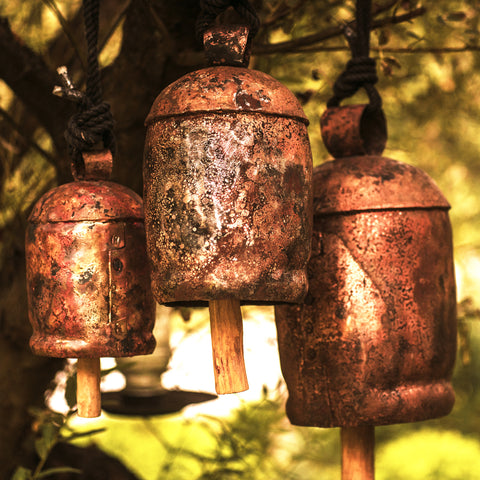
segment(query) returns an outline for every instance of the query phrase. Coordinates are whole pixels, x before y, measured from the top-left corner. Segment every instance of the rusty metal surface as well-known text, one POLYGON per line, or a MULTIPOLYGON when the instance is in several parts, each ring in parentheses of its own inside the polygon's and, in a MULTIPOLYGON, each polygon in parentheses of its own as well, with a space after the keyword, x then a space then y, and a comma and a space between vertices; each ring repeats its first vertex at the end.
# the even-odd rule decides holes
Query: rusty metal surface
POLYGON ((26 235, 27 282, 30 320, 34 331, 30 342, 33 353, 56 357, 82 357, 127 356, 150 353, 156 344, 152 334, 155 305, 150 289, 150 278, 145 249, 145 232, 140 198, 125 187, 109 182, 89 182, 85 181, 63 185, 46 193, 36 205, 30 217, 26 235))
POLYGON ((233 297, 245 301, 300 301, 306 293, 307 285, 305 268, 310 252, 312 209, 311 184, 311 153, 305 124, 295 119, 261 114, 206 113, 160 120, 148 128, 144 162, 144 176, 147 246, 151 263, 154 295, 160 303, 233 297))
POLYGON ((124 186, 111 182, 103 182, 79 181, 61 185, 45 193, 35 205, 29 217, 29 222, 34 223, 74 222, 91 221, 111 221, 121 219, 144 220, 142 200, 136 193, 124 186))
POLYGON ((113 166, 113 157, 110 150, 103 150, 96 152, 85 152, 82 156, 82 161, 80 165, 72 164, 72 174, 75 180, 109 180, 113 166))
POLYGON ((250 54, 247 50, 249 29, 245 26, 241 25, 227 26, 217 26, 206 31, 204 35, 204 39, 205 55, 210 66, 219 65, 223 65, 243 67, 248 66, 250 54))
MULTIPOLYGON (((306 304, 302 306, 276 306, 276 317, 281 364, 289 392, 287 415, 294 424, 323 427, 390 424, 423 420, 449 414, 454 402, 454 393, 450 383, 456 352, 456 306, 451 229, 444 200, 424 208, 392 207, 384 208, 384 196, 380 192, 376 198, 381 203, 364 211, 350 210, 341 203, 332 206, 330 198, 334 186, 327 181, 336 169, 339 176, 350 161, 360 167, 371 160, 360 157, 317 167, 314 173, 314 184, 316 211, 314 222, 313 251, 308 270, 310 289, 306 304)), ((405 187, 405 196, 414 198, 424 186, 423 180, 405 187)), ((346 170, 346 184, 351 190, 350 197, 363 195, 362 182, 354 188, 348 183, 352 170, 346 170)), ((375 177, 382 186, 382 179, 373 175, 366 183, 369 193, 375 177)), ((391 164, 387 159, 371 158, 372 162, 391 164)), ((410 169, 404 171, 407 181, 420 177, 410 177, 410 169)), ((336 200, 341 200, 343 193, 340 188, 336 200)))
POLYGON ((427 208, 438 208, 449 209, 450 205, 438 187, 430 177, 419 168, 391 159, 382 156, 363 156, 338 159, 324 163, 321 167, 314 172, 314 211, 315 215, 334 213, 384 209, 427 208))
POLYGON ((386 146, 387 136, 386 120, 382 110, 371 110, 368 105, 346 105, 348 106, 333 107, 326 110, 320 120, 322 138, 326 147, 330 154, 336 158, 349 157, 359 155, 381 155, 386 146))
POLYGON ((147 131, 144 161, 144 191, 148 253, 152 264, 152 282, 155 298, 160 302, 193 302, 197 304, 211 300, 231 297, 247 303, 270 302, 299 302, 307 292, 306 265, 310 252, 312 221, 312 196, 311 189, 312 159, 306 126, 308 122, 298 100, 287 88, 268 75, 244 68, 217 66, 190 73, 168 87, 157 97, 147 118, 147 131))
POLYGON ((263 114, 295 118, 307 124, 308 121, 297 99, 284 85, 265 73, 244 68, 223 66, 216 66, 207 68, 190 73, 180 78, 161 92, 156 99, 146 120, 148 126, 161 117, 181 116, 189 113, 218 112, 258 112, 263 114))

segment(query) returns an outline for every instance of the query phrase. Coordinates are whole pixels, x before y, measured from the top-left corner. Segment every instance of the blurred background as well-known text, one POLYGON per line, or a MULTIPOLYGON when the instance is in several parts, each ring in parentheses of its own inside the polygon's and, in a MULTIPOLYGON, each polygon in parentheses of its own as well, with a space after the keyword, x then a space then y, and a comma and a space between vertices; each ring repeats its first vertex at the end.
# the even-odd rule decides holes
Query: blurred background
MULTIPOLYGON (((34 357, 28 349, 30 330, 26 309, 24 235, 28 214, 39 197, 50 188, 72 180, 63 133, 74 106, 51 95, 58 65, 67 65, 76 85, 84 87, 86 53, 80 0, 0 0, 0 388, 0 478, 41 478, 41 469, 60 468, 52 478, 179 479, 338 479, 340 474, 339 430, 291 427, 283 411, 287 393, 280 372, 272 307, 244 307, 245 355, 250 391, 188 406, 179 412, 160 415, 122 415, 105 412, 99 420, 79 420, 71 411, 73 366, 60 360, 34 357), (84 469, 83 478, 71 468, 84 469)), ((453 412, 443 419, 377 428, 377 479, 480 479, 480 178, 480 2, 474 0, 402 1, 380 0, 373 3, 371 56, 377 59, 380 92, 388 122, 389 140, 384 155, 422 168, 436 181, 450 203, 454 236, 458 310, 458 355, 453 381, 457 398, 453 412)), ((194 23, 200 9, 196 0, 166 2, 159 0, 102 0, 100 16, 100 56, 105 100, 112 105, 118 149, 112 179, 142 193, 143 122, 156 95, 176 78, 203 65, 203 56, 194 36, 194 23)), ((346 0, 254 0, 263 26, 254 41, 251 67, 269 73, 287 85, 298 96, 310 120, 309 132, 316 166, 330 158, 321 142, 319 121, 334 82, 351 56, 341 30, 354 19, 354 2, 346 0)), ((162 390, 214 393, 208 314, 206 310, 164 310, 163 363, 154 373, 162 390)), ((124 389, 126 366, 120 374, 113 359, 105 361, 104 391, 124 389)), ((367 100, 361 92, 352 101, 358 104, 367 100)), ((232 12, 226 12, 225 20, 236 20, 232 12)))

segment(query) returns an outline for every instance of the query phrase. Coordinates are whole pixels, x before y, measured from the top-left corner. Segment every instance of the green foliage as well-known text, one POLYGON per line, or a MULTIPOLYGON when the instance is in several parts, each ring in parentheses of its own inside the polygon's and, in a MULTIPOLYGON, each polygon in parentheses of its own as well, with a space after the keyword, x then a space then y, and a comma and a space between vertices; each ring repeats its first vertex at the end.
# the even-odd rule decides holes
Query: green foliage
MULTIPOLYGON (((227 479, 275 480, 279 479, 300 480, 337 480, 340 475, 340 452, 339 429, 302 428, 290 425, 284 414, 285 392, 280 388, 272 393, 266 391, 261 401, 243 404, 226 417, 198 416, 186 418, 181 415, 145 419, 105 417, 98 421, 105 429, 93 438, 98 446, 110 454, 118 457, 143 480, 184 480, 227 479)), ((377 427, 377 477, 381 479, 428 478, 443 480, 480 478, 475 476, 480 441, 480 324, 475 319, 470 321, 470 355, 468 364, 458 360, 455 375, 456 405, 452 415, 432 421, 377 427), (472 473, 463 477, 463 464, 472 464, 472 473)), ((83 445, 91 441, 90 437, 77 437, 74 442, 83 445)), ((82 429, 71 426, 78 436, 82 429)))
POLYGON ((64 441, 73 441, 80 438, 102 432, 104 429, 98 429, 81 432, 76 432, 68 425, 68 421, 74 413, 72 409, 66 416, 49 410, 35 409, 31 408, 31 414, 35 419, 34 424, 37 434, 34 443, 39 462, 34 470, 19 466, 15 471, 10 480, 38 480, 62 473, 81 473, 80 470, 66 466, 44 469, 46 463, 50 454, 57 443, 64 441))
POLYGON ((60 467, 48 469, 41 472, 37 474, 28 469, 22 467, 18 467, 12 476, 11 480, 34 480, 46 478, 50 477, 57 474, 65 473, 69 473, 80 474, 81 472, 80 470, 69 467, 60 467))
POLYGON ((62 23, 58 21, 60 17, 63 19, 70 17, 76 12, 81 5, 81 1, 77 0, 73 1, 67 0, 46 0, 42 1, 34 0, 0 0, 0 15, 9 18, 16 33, 31 47, 40 52, 45 52, 48 45, 62 30, 62 23))
POLYGON ((376 479, 381 480, 478 480, 480 476, 480 442, 476 439, 463 436, 458 432, 432 430, 428 429, 423 429, 392 441, 378 449, 377 458, 377 470, 376 479))
MULTIPOLYGON (((112 455, 118 457, 143 480, 204 480, 209 479, 228 480, 232 479, 271 480, 278 479, 301 480, 335 480, 339 475, 338 456, 338 432, 329 430, 296 428, 289 424, 284 415, 284 396, 279 391, 269 392, 265 390, 263 399, 255 402, 244 403, 227 417, 201 415, 191 419, 184 418, 180 415, 169 417, 157 417, 143 420, 131 418, 121 420, 106 416, 97 423, 107 428, 94 438, 97 445, 112 455)), ((78 445, 85 445, 90 439, 75 440, 78 445)), ((83 428, 79 425, 74 429, 78 433, 83 428)))
POLYGON ((32 476, 32 471, 29 469, 22 467, 18 467, 14 473, 11 480, 31 480, 32 476))

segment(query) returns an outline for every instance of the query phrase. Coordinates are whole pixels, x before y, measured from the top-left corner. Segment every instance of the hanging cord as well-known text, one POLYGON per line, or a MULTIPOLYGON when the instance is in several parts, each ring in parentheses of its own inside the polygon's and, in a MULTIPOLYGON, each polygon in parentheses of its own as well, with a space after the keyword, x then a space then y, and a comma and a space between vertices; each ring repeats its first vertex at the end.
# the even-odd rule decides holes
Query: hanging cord
POLYGON ((214 24, 216 17, 232 6, 246 21, 249 28, 249 44, 258 31, 260 26, 260 21, 254 9, 248 0, 200 0, 201 11, 196 23, 196 35, 199 42, 203 45, 203 35, 206 30, 214 24))
POLYGON ((345 69, 337 79, 333 87, 334 95, 327 103, 327 107, 331 107, 338 106, 343 99, 353 96, 360 88, 364 88, 369 98, 369 104, 367 108, 374 110, 379 110, 382 106, 382 100, 378 92, 374 86, 378 80, 375 59, 369 57, 370 43, 371 0, 356 0, 356 33, 349 25, 345 28, 344 32, 350 47, 352 57, 347 63, 345 69))
POLYGON ((62 87, 55 87, 54 94, 60 95, 78 103, 78 112, 70 118, 65 133, 65 137, 68 144, 73 167, 77 172, 83 170, 83 162, 82 153, 102 149, 110 150, 113 156, 115 152, 115 140, 113 132, 114 123, 109 104, 102 101, 102 91, 97 49, 99 25, 99 0, 83 0, 83 6, 85 30, 87 45, 87 69, 86 92, 84 93, 76 89, 72 83, 65 67, 61 67, 57 70, 62 82, 62 87))

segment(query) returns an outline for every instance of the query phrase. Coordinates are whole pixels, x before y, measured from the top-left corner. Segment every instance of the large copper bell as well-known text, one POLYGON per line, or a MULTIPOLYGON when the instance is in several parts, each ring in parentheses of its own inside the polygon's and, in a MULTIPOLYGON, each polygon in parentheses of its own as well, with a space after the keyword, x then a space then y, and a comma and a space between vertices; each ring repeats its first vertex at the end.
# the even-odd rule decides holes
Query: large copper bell
POLYGON ((307 304, 300 306, 277 306, 276 313, 281 363, 289 394, 286 413, 293 424, 320 427, 377 425, 424 420, 449 414, 454 402, 454 393, 450 381, 456 352, 456 306, 451 227, 448 216, 449 205, 435 183, 420 169, 380 156, 386 142, 386 130, 383 112, 372 113, 364 105, 329 108, 322 118, 322 132, 327 149, 337 158, 314 169, 314 220, 313 251, 309 266, 310 289, 307 304))
POLYGON ((111 153, 106 152, 99 154, 84 154, 85 171, 78 175, 75 182, 62 185, 46 193, 36 204, 30 216, 26 236, 27 283, 30 321, 34 330, 30 343, 33 353, 46 356, 91 359, 139 355, 151 353, 156 345, 152 332, 154 324, 155 305, 150 288, 150 277, 145 248, 145 234, 142 201, 134 192, 123 186, 97 178, 108 178, 111 168, 111 153))
MULTIPOLYGON (((212 299, 231 296, 249 302, 301 301, 305 295, 307 287, 305 268, 309 254, 311 227, 309 222, 311 165, 311 155, 306 127, 307 120, 297 100, 288 89, 266 74, 238 66, 213 66, 184 76, 169 86, 157 97, 146 120, 147 126, 144 169, 146 222, 148 250, 152 263, 153 290, 158 302, 193 302, 200 304, 212 299)), ((216 43, 231 40, 232 34, 217 32, 216 43)), ((235 30, 232 39, 239 40, 235 30)))
POLYGON ((311 225, 311 184, 312 162, 307 130, 307 119, 297 99, 287 88, 266 74, 245 68, 248 28, 240 27, 212 29, 205 34, 205 49, 214 66, 185 75, 165 89, 156 99, 146 120, 147 130, 144 164, 144 191, 148 253, 152 264, 153 293, 160 303, 180 302, 192 305, 205 305, 209 302, 231 298, 243 303, 300 302, 307 292, 306 264, 310 253, 311 225))

